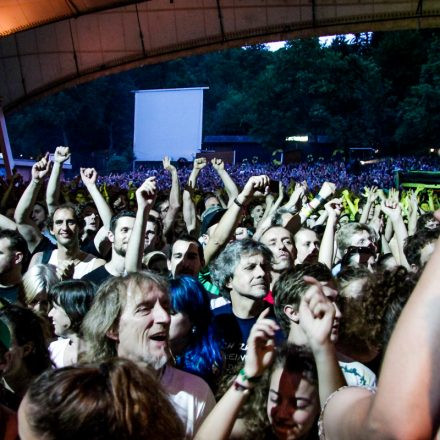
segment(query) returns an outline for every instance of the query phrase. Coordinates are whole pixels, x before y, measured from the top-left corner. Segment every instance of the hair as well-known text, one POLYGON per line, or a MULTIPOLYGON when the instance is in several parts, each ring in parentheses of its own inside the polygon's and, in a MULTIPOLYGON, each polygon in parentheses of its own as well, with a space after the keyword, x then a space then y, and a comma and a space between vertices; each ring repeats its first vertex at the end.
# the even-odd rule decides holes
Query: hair
POLYGON ((337 243, 337 247, 342 255, 350 245, 351 240, 353 235, 359 232, 365 231, 368 232, 372 240, 372 241, 376 241, 376 234, 374 230, 368 225, 361 223, 356 222, 352 222, 341 226, 337 234, 337 238, 336 239, 337 243))
POLYGON ((190 340, 183 354, 176 356, 176 366, 183 370, 199 376, 206 380, 212 386, 217 377, 223 362, 219 344, 214 335, 214 328, 212 324, 212 315, 209 296, 199 281, 192 277, 188 276, 184 276, 170 280, 171 304, 171 308, 174 313, 182 312, 187 315, 192 325, 190 340))
POLYGON ((436 220, 432 212, 429 212, 422 215, 417 219, 416 228, 417 232, 425 229, 428 222, 429 223, 431 221, 436 221, 436 220))
POLYGON ((79 333, 82 321, 89 310, 95 296, 95 288, 93 284, 86 280, 66 280, 58 283, 52 287, 49 293, 49 298, 51 302, 56 304, 64 310, 71 322, 69 329, 75 333, 79 333))
POLYGON ((26 418, 33 432, 46 440, 122 440, 167 439, 171 440, 184 438, 184 430, 175 410, 158 382, 147 369, 142 369, 131 361, 122 359, 113 359, 100 364, 91 364, 46 371, 30 386, 26 396, 28 404, 25 411, 26 418))
POLYGON ((84 212, 87 208, 91 208, 98 212, 97 208, 94 202, 88 201, 89 202, 84 202, 79 204, 77 207, 77 213, 79 217, 83 218, 84 216, 84 212))
POLYGON ((54 216, 57 211, 62 209, 69 210, 73 213, 74 219, 77 225, 81 228, 83 228, 85 223, 84 220, 79 214, 77 206, 71 203, 66 203, 56 207, 54 211, 50 214, 47 221, 47 225, 49 229, 53 229, 54 225, 54 216))
POLYGON ((125 210, 118 212, 116 215, 112 216, 110 223, 110 228, 109 226, 110 231, 114 234, 116 230, 118 220, 123 217, 128 217, 135 218, 136 214, 132 211, 126 210, 125 210))
MULTIPOLYGON (((252 397, 245 405, 240 415, 244 420, 246 431, 244 439, 249 440, 261 440, 270 438, 271 427, 267 415, 267 403, 271 378, 274 371, 279 368, 283 368, 288 373, 300 375, 317 388, 318 384, 318 379, 315 361, 311 353, 302 347, 286 344, 278 349, 277 355, 273 364, 264 374, 253 390, 252 397)), ((317 436, 311 436, 311 438, 317 438, 317 436)))
POLYGON ((83 321, 82 326, 82 333, 85 341, 89 344, 87 352, 83 355, 82 360, 86 362, 104 361, 116 356, 117 352, 116 343, 106 335, 107 333, 118 324, 120 316, 126 306, 127 292, 131 288, 136 287, 148 290, 154 285, 164 292, 168 292, 168 284, 166 279, 151 272, 144 272, 133 273, 123 277, 112 277, 106 280, 99 288, 96 294, 92 306, 83 321))
POLYGON ((322 282, 327 282, 333 280, 331 272, 325 264, 320 263, 306 264, 297 265, 293 268, 288 270, 282 274, 275 284, 273 289, 274 305, 274 311, 278 322, 285 333, 288 334, 290 329, 290 322, 284 312, 284 306, 289 305, 298 309, 303 296, 310 286, 303 278, 306 276, 311 276, 322 282))
POLYGON ((416 266, 421 269, 421 252, 423 248, 431 242, 435 242, 438 238, 440 233, 440 229, 428 230, 430 229, 424 229, 417 231, 414 235, 407 237, 404 247, 404 253, 409 264, 416 266))
POLYGON ((226 286, 232 277, 243 255, 251 256, 249 255, 261 254, 268 263, 270 263, 272 259, 272 252, 263 244, 250 239, 245 239, 243 240, 233 241, 227 245, 210 266, 210 271, 213 283, 219 288, 221 295, 230 300, 230 294, 229 290, 226 286))
POLYGON ((156 217, 152 215, 148 215, 147 221, 153 223, 155 226, 156 231, 156 236, 160 238, 158 239, 161 239, 163 231, 163 225, 161 220, 160 217, 156 217))
POLYGON ((29 268, 23 277, 22 280, 25 296, 26 305, 31 306, 37 295, 43 292, 48 294, 52 286, 59 282, 56 272, 55 266, 44 264, 36 264, 29 268))
POLYGON ((363 288, 363 294, 358 298, 343 301, 344 320, 341 321, 341 337, 345 342, 363 340, 371 348, 385 348, 388 342, 397 320, 401 312, 416 284, 417 276, 409 272, 404 267, 400 266, 393 270, 373 273, 369 276, 363 288))
POLYGON ((37 205, 39 205, 44 211, 47 218, 49 214, 49 213, 47 205, 44 201, 35 201, 34 206, 37 205))
POLYGON ((203 262, 204 260, 204 252, 202 244, 194 237, 189 234, 185 233, 180 235, 175 239, 175 240, 172 246, 169 247, 168 251, 168 255, 169 259, 171 259, 172 253, 172 249, 175 243, 175 242, 180 241, 178 240, 196 244, 199 256, 200 261, 203 262))
POLYGON ((18 231, 14 230, 4 229, 6 230, 0 230, 0 239, 5 238, 9 240, 9 244, 8 248, 10 251, 21 252, 23 255, 23 261, 26 261, 29 255, 29 252, 26 240, 24 238, 18 231))
POLYGON ((41 320, 32 310, 23 307, 2 302, 2 307, 0 311, 0 318, 7 326, 13 336, 13 339, 18 346, 23 346, 26 344, 31 344, 32 348, 27 355, 23 359, 24 364, 32 375, 37 375, 48 368, 52 366, 50 356, 44 336, 41 320))

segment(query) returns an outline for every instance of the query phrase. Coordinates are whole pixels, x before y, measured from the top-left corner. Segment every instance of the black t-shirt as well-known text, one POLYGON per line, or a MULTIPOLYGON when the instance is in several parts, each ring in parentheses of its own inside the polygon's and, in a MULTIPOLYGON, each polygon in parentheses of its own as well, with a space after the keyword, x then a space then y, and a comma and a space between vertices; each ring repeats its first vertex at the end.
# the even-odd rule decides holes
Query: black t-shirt
MULTIPOLYGON (((258 317, 244 319, 236 317, 233 313, 232 304, 229 303, 217 308, 212 311, 213 315, 213 322, 215 330, 221 343, 221 347, 224 355, 224 373, 228 375, 236 372, 239 366, 243 363, 247 350, 247 342, 250 332, 258 317)), ((279 345, 286 339, 280 330, 276 335, 276 344, 279 345)), ((272 307, 268 317, 276 321, 272 307)))
POLYGON ((113 276, 106 270, 105 265, 103 265, 99 267, 88 273, 81 278, 81 279, 90 281, 98 287, 105 281, 109 278, 113 276))

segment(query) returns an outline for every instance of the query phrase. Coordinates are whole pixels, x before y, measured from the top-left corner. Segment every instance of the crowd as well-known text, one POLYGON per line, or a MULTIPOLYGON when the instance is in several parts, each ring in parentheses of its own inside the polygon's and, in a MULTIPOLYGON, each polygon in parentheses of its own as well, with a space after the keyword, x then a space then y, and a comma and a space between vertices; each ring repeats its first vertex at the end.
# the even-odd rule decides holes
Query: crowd
POLYGON ((33 165, 31 180, 24 183, 16 176, 4 185, 0 217, 0 439, 171 439, 288 439, 292 440, 433 439, 439 429, 440 391, 436 371, 440 363, 437 347, 440 325, 437 313, 440 254, 440 203, 437 192, 419 187, 404 192, 391 187, 392 168, 436 170, 436 159, 403 158, 375 163, 352 174, 342 162, 316 162, 294 166, 242 165, 229 168, 219 159, 196 158, 190 168, 177 169, 166 156, 162 168, 121 175, 99 176, 94 168, 80 168, 80 176, 70 181, 61 181, 62 165, 72 155, 68 147, 56 147, 52 164, 48 154, 33 165))

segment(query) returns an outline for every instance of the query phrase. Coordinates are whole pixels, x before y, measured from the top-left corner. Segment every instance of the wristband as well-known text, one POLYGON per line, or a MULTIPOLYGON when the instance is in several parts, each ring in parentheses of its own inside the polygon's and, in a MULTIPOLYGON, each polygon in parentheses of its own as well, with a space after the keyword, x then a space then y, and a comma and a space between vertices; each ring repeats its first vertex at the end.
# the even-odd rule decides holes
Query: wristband
POLYGON ((41 182, 41 180, 38 180, 34 178, 33 177, 32 182, 35 183, 37 185, 39 185, 41 182))
POLYGON ((300 212, 308 218, 312 214, 313 210, 309 205, 305 205, 300 212))
POLYGON ((321 203, 322 203, 326 200, 318 193, 314 198, 318 200, 320 204, 321 203))
POLYGON ((249 394, 251 390, 251 388, 249 387, 247 387, 240 383, 236 380, 235 380, 233 384, 235 390, 243 393, 244 394, 249 394))
POLYGON ((247 376, 243 368, 239 371, 239 375, 244 381, 248 381, 250 383, 254 383, 258 382, 261 378, 261 376, 255 377, 251 377, 247 376))
POLYGON ((236 199, 235 197, 234 202, 238 207, 243 208, 243 204, 239 202, 237 198, 236 199))

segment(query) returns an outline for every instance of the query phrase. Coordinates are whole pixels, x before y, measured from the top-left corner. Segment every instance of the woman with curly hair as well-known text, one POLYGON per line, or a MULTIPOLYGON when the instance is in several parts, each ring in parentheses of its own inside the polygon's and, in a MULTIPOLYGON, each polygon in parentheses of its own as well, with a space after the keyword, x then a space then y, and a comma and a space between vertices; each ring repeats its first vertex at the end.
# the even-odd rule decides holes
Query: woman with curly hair
POLYGON ((262 313, 250 332, 247 354, 243 368, 235 379, 232 385, 208 416, 196 435, 195 440, 225 440, 231 437, 231 432, 233 438, 299 440, 317 440, 317 422, 320 405, 320 397, 318 389, 316 368, 312 356, 292 346, 282 351, 276 358, 274 339, 278 326, 273 320, 267 318, 268 309, 262 313), (241 419, 237 419, 241 410, 241 419), (275 358, 274 365, 270 367, 275 358))

